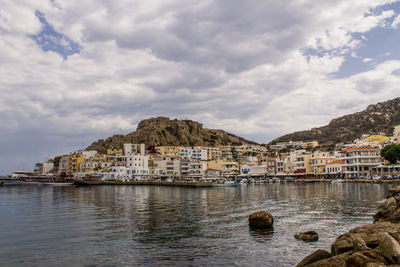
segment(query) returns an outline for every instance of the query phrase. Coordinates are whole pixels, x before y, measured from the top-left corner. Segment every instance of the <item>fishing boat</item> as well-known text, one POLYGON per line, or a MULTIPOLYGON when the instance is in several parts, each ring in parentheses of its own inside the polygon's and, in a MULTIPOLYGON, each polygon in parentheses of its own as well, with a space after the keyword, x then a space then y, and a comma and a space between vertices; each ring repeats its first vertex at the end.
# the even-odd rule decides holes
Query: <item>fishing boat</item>
POLYGON ((213 186, 218 187, 227 187, 236 186, 240 183, 237 183, 231 179, 221 178, 216 179, 213 183, 213 186))

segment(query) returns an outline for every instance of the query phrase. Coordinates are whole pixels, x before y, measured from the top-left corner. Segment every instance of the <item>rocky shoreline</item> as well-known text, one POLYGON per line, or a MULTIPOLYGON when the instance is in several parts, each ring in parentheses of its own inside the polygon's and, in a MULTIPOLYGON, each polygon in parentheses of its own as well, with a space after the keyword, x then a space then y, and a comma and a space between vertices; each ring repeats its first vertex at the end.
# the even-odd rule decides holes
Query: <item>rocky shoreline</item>
POLYGON ((365 266, 369 267, 400 266, 400 186, 390 190, 390 194, 384 202, 378 207, 374 216, 374 223, 357 227, 344 234, 338 236, 331 246, 331 251, 318 250, 309 255, 297 264, 296 267, 326 267, 365 266))

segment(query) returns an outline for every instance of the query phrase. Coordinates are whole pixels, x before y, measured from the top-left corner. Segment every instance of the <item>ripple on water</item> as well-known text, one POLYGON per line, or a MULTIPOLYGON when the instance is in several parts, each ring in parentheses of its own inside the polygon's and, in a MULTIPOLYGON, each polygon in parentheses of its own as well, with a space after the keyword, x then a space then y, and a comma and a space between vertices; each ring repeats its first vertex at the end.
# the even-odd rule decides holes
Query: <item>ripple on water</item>
POLYGON ((32 266, 48 266, 61 265, 74 266, 91 265, 129 266, 136 265, 156 266, 173 265, 196 266, 214 265, 223 266, 293 266, 301 259, 318 248, 328 249, 336 236, 356 226, 372 222, 372 215, 378 202, 386 196, 389 185, 346 184, 338 185, 322 184, 269 184, 244 186, 233 188, 183 188, 135 186, 127 187, 38 187, 0 188, 0 204, 4 215, 0 221, 0 256, 4 265, 32 266), (274 228, 264 231, 248 229, 248 216, 251 212, 267 209, 273 214, 275 221, 274 228), (321 235, 318 242, 309 243, 294 239, 294 233, 307 230, 315 230, 321 235))

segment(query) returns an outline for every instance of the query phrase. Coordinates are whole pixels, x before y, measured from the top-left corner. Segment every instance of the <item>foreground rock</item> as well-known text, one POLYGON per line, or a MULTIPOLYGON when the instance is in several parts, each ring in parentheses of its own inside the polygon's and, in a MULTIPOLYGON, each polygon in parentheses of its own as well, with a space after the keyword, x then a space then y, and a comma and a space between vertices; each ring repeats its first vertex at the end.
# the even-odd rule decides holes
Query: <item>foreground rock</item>
POLYGON ((257 229, 265 229, 272 228, 273 226, 273 221, 274 223, 273 217, 270 212, 266 211, 259 211, 249 215, 249 224, 250 228, 257 229))
POLYGON ((316 262, 329 258, 331 258, 331 254, 328 252, 324 250, 318 250, 316 251, 305 258, 295 266, 297 267, 301 267, 306 266, 312 263, 316 262))
POLYGON ((338 236, 331 246, 331 253, 319 250, 311 254, 302 260, 297 266, 302 267, 304 266, 309 267, 367 266, 371 267, 400 266, 400 187, 391 190, 391 195, 378 207, 374 217, 374 223, 357 227, 344 234, 338 236))
POLYGON ((307 231, 305 232, 297 233, 293 236, 297 239, 299 239, 305 241, 317 241, 319 238, 318 233, 317 233, 314 231, 307 231))

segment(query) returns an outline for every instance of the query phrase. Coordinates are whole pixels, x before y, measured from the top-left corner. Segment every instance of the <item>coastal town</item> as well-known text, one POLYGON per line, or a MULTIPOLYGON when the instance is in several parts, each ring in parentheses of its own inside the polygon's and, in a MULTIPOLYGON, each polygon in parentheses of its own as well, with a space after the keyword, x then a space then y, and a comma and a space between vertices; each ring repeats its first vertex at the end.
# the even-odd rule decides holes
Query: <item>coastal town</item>
MULTIPOLYGON (((122 148, 115 148, 107 149, 107 154, 100 154, 94 150, 81 150, 67 155, 63 155, 49 161, 36 164, 34 174, 45 176, 57 175, 63 177, 71 177, 75 179, 82 179, 88 176, 97 177, 102 180, 119 181, 152 181, 156 180, 173 181, 179 180, 194 181, 216 177, 237 179, 241 178, 249 182, 267 178, 280 179, 307 178, 366 179, 400 179, 400 165, 391 164, 382 158, 381 151, 385 146, 400 143, 400 125, 395 127, 392 136, 387 136, 382 133, 363 136, 351 143, 343 144, 337 144, 321 150, 317 141, 307 142, 298 141, 280 142, 273 145, 249 145, 210 147, 156 146, 145 144, 124 144, 122 148)), ((17 171, 13 173, 14 178, 26 174, 26 172, 17 171)))

